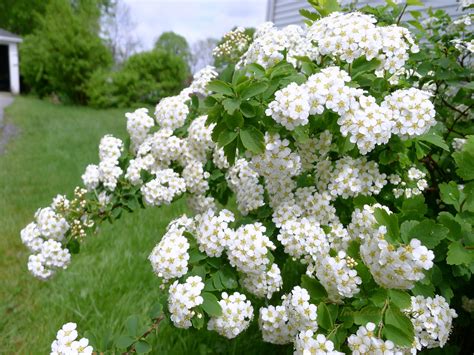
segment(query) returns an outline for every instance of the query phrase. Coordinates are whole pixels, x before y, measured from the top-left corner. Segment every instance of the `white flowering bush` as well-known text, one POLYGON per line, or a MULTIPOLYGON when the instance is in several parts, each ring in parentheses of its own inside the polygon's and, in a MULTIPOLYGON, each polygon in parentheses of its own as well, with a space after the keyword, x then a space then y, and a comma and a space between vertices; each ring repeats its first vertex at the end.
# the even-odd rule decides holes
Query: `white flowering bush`
MULTIPOLYGON (((166 231, 148 257, 167 300, 153 312, 151 328, 142 331, 133 325, 106 350, 151 351, 146 338, 166 316, 175 327, 208 330, 230 339, 240 336, 256 341, 246 329, 258 327, 263 342, 275 344, 299 354, 405 354, 448 345, 454 322, 459 318, 459 332, 471 325, 469 285, 474 268, 474 127, 472 123, 472 60, 452 37, 458 35, 466 43, 473 38, 465 30, 467 20, 450 22, 444 14, 430 12, 428 30, 413 20, 411 31, 399 23, 409 4, 390 2, 385 6, 344 13, 335 1, 311 1, 317 12, 301 11, 308 19, 305 27, 291 25, 280 30, 268 22, 257 28, 250 44, 238 28, 227 38, 245 43, 238 50, 246 49, 239 59, 220 73, 210 66, 197 73, 192 84, 178 95, 159 101, 153 118, 145 108, 127 114, 128 142, 106 135, 99 144, 99 164, 88 166, 82 178, 86 189, 77 188, 73 200, 58 195, 50 206, 37 211, 34 221, 21 232, 21 238, 32 253, 27 267, 35 276, 46 280, 68 265, 88 233, 105 220, 115 221, 125 212, 167 205, 185 196, 191 212, 170 222, 166 231), (448 34, 446 22, 460 31, 448 34), (415 37, 424 37, 420 48, 415 37)), ((419 18, 422 14, 412 10, 411 17, 419 18)), ((223 45, 215 53, 230 50, 223 45)))

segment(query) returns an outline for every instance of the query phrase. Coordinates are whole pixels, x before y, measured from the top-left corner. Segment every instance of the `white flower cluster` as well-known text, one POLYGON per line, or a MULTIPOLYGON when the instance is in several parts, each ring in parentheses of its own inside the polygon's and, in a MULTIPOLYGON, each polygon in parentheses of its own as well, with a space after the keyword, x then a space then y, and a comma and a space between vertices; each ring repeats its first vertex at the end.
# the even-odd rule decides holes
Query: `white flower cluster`
POLYGON ((345 61, 351 64, 356 58, 364 57, 368 60, 375 58, 382 60, 382 68, 392 73, 403 67, 408 57, 408 52, 418 52, 418 48, 415 44, 408 30, 402 27, 393 25, 384 27, 375 25, 376 19, 371 15, 363 14, 359 12, 344 13, 334 12, 328 16, 314 22, 308 29, 308 38, 315 42, 321 55, 330 55, 345 61))
POLYGON ((470 54, 474 53, 474 39, 467 41, 460 39, 455 39, 450 42, 454 43, 455 48, 459 50, 462 54, 470 54))
POLYGON ((232 167, 231 166, 226 175, 226 179, 230 188, 235 192, 239 211, 244 215, 246 215, 251 211, 264 205, 264 191, 263 187, 259 182, 259 174, 253 170, 248 161, 244 159, 238 159, 232 167))
POLYGON ((247 49, 252 39, 245 33, 245 29, 242 27, 238 27, 231 31, 226 33, 223 37, 220 44, 215 47, 212 53, 215 58, 219 58, 227 56, 232 58, 236 56, 240 57, 243 52, 247 49))
POLYGON ((388 107, 392 112, 395 124, 393 127, 393 133, 398 135, 403 139, 411 138, 428 132, 430 128, 436 124, 435 115, 435 109, 433 103, 429 100, 430 94, 425 91, 414 88, 402 89, 395 91, 385 98, 381 107, 388 107))
POLYGON ((270 268, 266 272, 262 273, 257 273, 243 274, 240 279, 242 286, 251 293, 258 297, 265 297, 269 299, 271 298, 273 293, 278 291, 281 289, 283 282, 281 275, 281 272, 277 264, 273 263, 270 268))
POLYGON ((441 296, 437 295, 433 298, 420 296, 412 296, 411 301, 411 307, 407 310, 414 326, 416 339, 418 350, 421 350, 421 347, 433 348, 434 347, 442 347, 447 343, 452 326, 452 320, 457 317, 455 310, 449 308, 449 303, 441 296))
POLYGON ((324 355, 343 355, 344 353, 334 350, 334 343, 326 338, 323 334, 315 334, 313 330, 307 330, 299 333, 296 338, 294 343, 295 347, 294 355, 307 355, 311 354, 324 355))
POLYGON ((339 196, 344 198, 353 197, 360 195, 377 195, 385 185, 387 183, 385 174, 379 172, 378 165, 375 161, 368 161, 365 157, 353 158, 346 156, 336 161, 333 167, 330 161, 323 161, 317 164, 317 170, 316 174, 317 180, 316 185, 320 191, 328 191, 333 200, 339 196))
POLYGON ((259 321, 259 325, 262 332, 263 340, 275 344, 286 344, 296 340, 298 333, 310 330, 315 332, 318 328, 317 321, 317 307, 309 302, 310 296, 306 289, 296 286, 289 294, 282 297, 283 301, 281 305, 264 307, 260 308, 259 321))
POLYGON ((100 161, 99 165, 88 165, 85 172, 82 176, 82 179, 84 184, 88 190, 95 190, 101 182, 105 188, 112 191, 116 188, 118 178, 122 175, 123 171, 119 166, 119 159, 123 150, 123 144, 121 140, 110 135, 106 135, 101 140, 99 146, 99 153, 100 161))
POLYGON ((187 117, 189 113, 189 108, 186 104, 186 101, 190 98, 186 95, 176 95, 178 96, 167 97, 162 99, 158 104, 155 109, 155 115, 157 123, 159 124, 160 128, 166 128, 174 130, 183 126, 187 117))
POLYGON ((146 138, 150 130, 154 126, 154 122, 153 118, 148 115, 148 109, 144 108, 140 108, 131 113, 126 113, 125 115, 127 119, 127 131, 130 137, 133 149, 136 150, 143 142, 146 138))
POLYGON ((267 116, 271 116, 276 122, 282 125, 289 130, 292 130, 299 126, 308 124, 308 119, 310 112, 309 97, 306 88, 295 83, 291 83, 286 87, 276 92, 274 101, 271 102, 265 112, 267 116))
POLYGON ((357 294, 360 290, 358 286, 363 282, 354 268, 357 264, 351 257, 347 256, 345 251, 340 250, 335 257, 330 256, 329 252, 322 254, 314 254, 312 263, 308 268, 307 273, 310 277, 314 274, 326 290, 328 294, 328 298, 335 302, 340 302, 344 296, 350 298, 357 294))
POLYGON ((281 30, 276 28, 271 22, 267 22, 258 26, 254 35, 254 39, 247 51, 242 57, 237 66, 244 66, 251 63, 255 63, 259 64, 265 68, 271 67, 285 58, 283 52, 286 51, 286 60, 294 65, 298 64, 297 56, 306 56, 313 60, 319 60, 319 54, 317 48, 312 44, 310 39, 306 35, 306 31, 301 27, 296 25, 292 25, 285 27, 281 30))
POLYGON ((243 225, 236 230, 228 245, 228 256, 230 264, 235 267, 241 272, 248 274, 261 274, 267 271, 270 266, 270 260, 267 255, 270 251, 275 249, 275 246, 265 234, 266 229, 261 223, 257 222, 256 223, 243 225))
POLYGON ((364 326, 360 326, 356 333, 349 336, 348 339, 348 345, 353 355, 368 354, 368 355, 375 354, 403 354, 403 350, 397 347, 392 341, 388 340, 383 340, 379 338, 375 335, 375 330, 376 326, 374 323, 370 322, 364 326))
POLYGON ((253 317, 253 308, 250 301, 246 300, 246 296, 237 292, 229 295, 224 291, 221 296, 222 297, 219 303, 222 309, 222 315, 215 317, 211 317, 208 323, 208 330, 214 330, 221 335, 229 339, 232 339, 248 328, 253 317))
POLYGON ((169 290, 168 307, 171 314, 171 320, 176 327, 181 328, 188 328, 192 325, 191 320, 195 315, 193 308, 202 304, 203 300, 201 293, 205 286, 200 276, 191 276, 186 279, 185 283, 180 284, 177 280, 170 286, 169 290))
POLYGON ((69 322, 63 325, 61 329, 57 333, 56 339, 51 345, 51 355, 89 355, 93 354, 93 348, 89 345, 89 341, 87 338, 83 338, 76 340, 78 336, 77 328, 77 324, 69 322))
POLYGON ((418 195, 421 195, 424 190, 428 187, 428 183, 426 179, 426 173, 420 170, 415 167, 411 167, 408 171, 407 176, 409 181, 402 181, 401 177, 394 174, 389 176, 388 179, 390 183, 397 186, 397 187, 392 190, 395 197, 399 197, 404 195, 407 198, 418 195))
POLYGON ((188 250, 190 245, 187 239, 183 234, 186 230, 186 227, 181 224, 179 219, 171 222, 168 226, 167 232, 163 236, 160 242, 155 247, 149 256, 149 259, 155 273, 166 282, 170 279, 180 277, 188 272, 188 265, 189 255, 188 250))
POLYGON ((179 174, 170 169, 156 171, 155 178, 141 187, 141 191, 145 203, 154 206, 159 206, 163 204, 170 204, 175 197, 186 190, 186 185, 184 179, 179 176, 179 174))
POLYGON ((229 245, 234 232, 228 227, 229 223, 234 221, 234 215, 229 210, 221 210, 217 215, 213 210, 209 210, 201 215, 196 216, 196 225, 194 234, 198 243, 200 250, 204 252, 210 257, 220 257, 225 248, 229 245))
POLYGON ((433 265, 434 253, 421 244, 418 239, 412 239, 408 245, 402 245, 397 248, 385 240, 386 227, 382 226, 377 229, 372 238, 364 240, 360 247, 360 254, 362 259, 369 269, 376 282, 383 287, 388 288, 405 289, 409 289, 413 288, 416 282, 424 278, 424 270, 429 270, 433 265))
MULTIPOLYGON (((28 270, 36 277, 45 280, 51 277, 59 267, 65 269, 70 262, 71 255, 68 250, 63 248, 61 242, 70 227, 65 218, 51 207, 39 208, 35 214, 35 221, 27 225, 21 232, 21 240, 34 254, 29 256, 28 263, 28 270)), ((58 202, 56 197, 53 207, 58 202)))
POLYGON ((296 142, 297 152, 300 157, 303 170, 309 170, 313 169, 316 163, 326 158, 331 148, 332 142, 332 134, 329 130, 325 130, 318 135, 318 137, 308 139, 306 142, 296 142))
MULTIPOLYGON (((189 92, 197 94, 202 96, 206 96, 209 94, 209 90, 207 88, 208 83, 212 80, 216 78, 218 74, 215 67, 208 65, 194 74, 193 81, 189 87, 189 92)), ((182 90, 186 92, 186 89, 182 90)))

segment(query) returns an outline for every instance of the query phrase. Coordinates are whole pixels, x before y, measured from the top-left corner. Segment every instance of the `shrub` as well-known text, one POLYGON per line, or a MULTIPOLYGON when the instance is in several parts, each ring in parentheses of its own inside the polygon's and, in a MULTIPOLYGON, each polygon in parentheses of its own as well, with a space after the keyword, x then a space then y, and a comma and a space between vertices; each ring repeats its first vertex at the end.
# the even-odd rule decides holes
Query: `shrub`
MULTIPOLYGON (((239 336, 258 354, 263 345, 253 337, 257 323, 264 342, 279 345, 282 352, 334 354, 347 353, 407 353, 439 347, 449 353, 473 351, 463 341, 472 324, 473 290, 469 288, 474 264, 473 216, 474 212, 474 141, 472 119, 472 68, 462 45, 443 29, 452 24, 442 12, 433 13, 433 33, 414 22, 426 41, 420 51, 408 29, 397 24, 408 6, 392 3, 380 8, 364 7, 363 12, 340 13, 337 1, 312 2, 317 12, 303 11, 310 23, 306 29, 290 26, 280 30, 267 23, 257 28, 254 39, 236 67, 230 65, 219 76, 209 67, 197 73, 191 86, 178 95, 160 100, 153 119, 144 108, 127 115, 128 143, 107 135, 99 142, 99 165, 89 165, 82 177, 86 189, 77 188, 72 202, 58 195, 51 206, 37 211, 34 221, 21 232, 24 243, 33 251, 27 266, 35 276, 46 279, 67 266, 87 232, 106 220, 112 221, 138 209, 166 205, 185 195, 194 214, 171 221, 165 234, 148 257, 167 295, 166 305, 157 304, 150 315, 150 328, 138 330, 136 316, 129 319, 126 332, 110 348, 141 352, 151 351, 146 338, 166 316, 178 328, 209 329, 229 339, 239 336), (454 323, 453 343, 447 343, 454 323)), ((473 35, 465 32, 461 42, 470 43, 473 35)))
POLYGON ((42 96, 53 93, 57 94, 64 100, 79 103, 86 103, 86 84, 93 72, 99 68, 106 67, 111 64, 111 56, 107 49, 98 35, 98 20, 100 13, 94 1, 86 1, 80 2, 81 5, 74 9, 68 0, 53 0, 48 3, 45 14, 38 29, 32 34, 25 37, 24 42, 20 47, 21 61, 21 72, 27 85, 35 92, 42 96))
POLYGON ((175 94, 181 90, 189 74, 187 65, 183 59, 178 56, 162 50, 153 50, 153 51, 136 54, 131 56, 120 70, 113 72, 101 70, 95 73, 88 83, 88 95, 91 105, 97 107, 132 107, 138 105, 143 105, 154 104, 161 98, 175 94))

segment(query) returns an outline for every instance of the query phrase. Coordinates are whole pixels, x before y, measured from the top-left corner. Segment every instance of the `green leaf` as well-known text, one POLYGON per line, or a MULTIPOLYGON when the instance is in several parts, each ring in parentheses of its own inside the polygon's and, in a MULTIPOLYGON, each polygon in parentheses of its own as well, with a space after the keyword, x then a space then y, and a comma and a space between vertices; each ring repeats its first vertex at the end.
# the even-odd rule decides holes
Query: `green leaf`
POLYGON ((317 302, 323 299, 327 298, 328 295, 324 287, 315 279, 310 277, 305 274, 304 273, 301 277, 301 287, 307 290, 310 295, 311 299, 316 302, 317 302))
POLYGON ((256 96, 263 93, 264 92, 268 89, 268 84, 264 82, 256 82, 254 83, 253 83, 242 91, 240 95, 243 100, 256 96))
POLYGON ((424 141, 436 146, 444 150, 449 152, 450 151, 449 147, 446 143, 442 136, 441 136, 437 134, 433 132, 435 131, 431 131, 422 135, 417 138, 420 141, 424 141))
POLYGON ((410 307, 411 303, 411 296, 406 292, 402 290, 392 289, 388 291, 390 299, 395 305, 401 309, 406 309, 410 307))
POLYGON ((367 306, 356 312, 354 312, 354 323, 360 325, 364 325, 370 322, 377 324, 381 321, 382 317, 382 312, 381 308, 374 306, 367 306))
POLYGON ((408 6, 424 6, 423 2, 420 0, 407 0, 406 2, 408 6))
POLYGON ((386 334, 387 339, 391 340, 398 345, 403 346, 409 346, 413 342, 415 333, 413 325, 409 317, 402 312, 401 312, 399 308, 391 303, 387 310, 385 314, 384 321, 384 331, 387 327, 389 330, 389 334, 386 334))
POLYGON ((403 219, 405 220, 409 219, 416 220, 422 220, 427 211, 427 206, 426 206, 424 197, 422 195, 418 195, 403 201, 401 210, 403 214, 403 219))
POLYGON ((310 11, 306 9, 300 9, 299 12, 302 16, 311 20, 314 21, 318 20, 320 17, 320 15, 316 13, 310 11))
POLYGON ((223 268, 219 270, 219 276, 223 285, 228 289, 234 289, 238 287, 237 277, 235 272, 232 268, 227 265, 223 267, 223 268))
POLYGON ((225 130, 221 132, 218 139, 218 144, 220 147, 224 147, 234 141, 238 135, 238 133, 234 131, 231 131, 225 130))
POLYGON ((462 151, 453 153, 452 155, 458 167, 456 171, 458 175, 462 178, 466 180, 470 180, 474 179, 474 136, 470 136, 468 140, 465 144, 462 151))
POLYGON ((383 307, 388 296, 387 291, 387 290, 383 288, 379 288, 375 290, 375 291, 369 298, 375 306, 379 307, 383 307))
POLYGON ((139 322, 139 317, 136 315, 131 315, 133 316, 129 316, 126 321, 126 327, 128 334, 129 335, 133 337, 140 335, 138 334, 139 322))
POLYGON ((254 117, 256 114, 256 110, 254 106, 253 106, 248 102, 243 102, 240 107, 241 110, 243 115, 246 117, 254 117))
POLYGON ((453 205, 458 213, 460 210, 460 193, 459 189, 457 185, 454 181, 450 181, 449 183, 445 183, 439 184, 440 194, 441 200, 445 203, 449 205, 453 205))
POLYGON ((357 59, 352 63, 352 69, 351 74, 354 79, 358 77, 360 75, 364 73, 373 71, 377 69, 380 65, 381 63, 380 59, 374 58, 368 62, 365 57, 361 57, 357 59))
POLYGON ((452 241, 456 241, 462 237, 462 228, 461 224, 457 221, 456 221, 454 216, 447 212, 441 212, 438 216, 438 222, 443 225, 449 230, 449 234, 447 238, 452 241))
POLYGON ((204 317, 202 313, 198 311, 197 311, 195 316, 191 319, 191 322, 194 328, 199 330, 200 329, 204 326, 204 317))
POLYGON ((231 86, 227 83, 223 81, 219 80, 216 80, 212 81, 207 85, 207 89, 214 92, 230 96, 233 96, 234 93, 231 86))
POLYGON ((198 262, 201 260, 206 259, 207 255, 201 252, 195 247, 189 251, 189 257, 190 255, 189 262, 189 263, 193 264, 198 262))
POLYGON ((400 230, 402 241, 407 244, 411 241, 410 234, 409 234, 412 228, 419 224, 419 221, 409 220, 408 221, 404 221, 401 225, 400 230))
POLYGON ((393 213, 390 214, 385 210, 381 208, 376 208, 374 212, 374 216, 379 224, 387 227, 387 235, 390 236, 390 241, 393 242, 398 241, 400 234, 397 216, 393 213))
POLYGON ((154 319, 159 317, 163 312, 163 307, 161 303, 156 303, 152 308, 149 313, 150 318, 154 319))
POLYGON ((115 346, 118 348, 122 349, 126 349, 131 345, 134 343, 135 339, 130 336, 126 335, 121 335, 115 339, 115 346))
POLYGON ((325 303, 323 302, 322 302, 318 305, 317 310, 317 319, 318 325, 327 330, 331 330, 334 326, 334 322, 330 313, 325 303))
POLYGON ((405 333, 400 329, 390 324, 386 324, 383 329, 382 333, 383 335, 386 339, 391 341, 397 345, 404 347, 408 347, 412 346, 413 338, 411 338, 405 333))
POLYGON ((418 224, 414 226, 410 230, 407 235, 408 239, 410 240, 415 238, 421 241, 422 244, 431 249, 437 246, 442 240, 448 236, 449 230, 445 227, 441 225, 430 219, 425 219, 418 224))
POLYGON ((152 349, 151 345, 146 341, 144 340, 139 340, 135 345, 135 349, 137 353, 141 354, 150 352, 152 349))
POLYGON ((233 115, 235 111, 239 108, 240 104, 240 100, 236 98, 228 98, 222 101, 222 106, 223 104, 224 108, 229 115, 233 115))
POLYGON ((448 248, 447 256, 446 260, 447 264, 452 265, 463 265, 461 264, 470 265, 474 262, 474 250, 469 250, 465 248, 460 240, 451 243, 448 248))
POLYGON ((262 133, 253 126, 248 126, 240 131, 240 138, 244 147, 254 153, 259 154, 265 151, 264 141, 264 137, 262 133))
POLYGON ((265 68, 262 66, 256 63, 252 63, 247 65, 247 69, 251 72, 255 74, 256 76, 260 77, 265 75, 265 68))
POLYGON ((203 292, 201 295, 203 299, 203 303, 201 306, 206 313, 210 316, 219 317, 222 313, 222 309, 216 297, 211 293, 207 292, 203 292))
POLYGON ((239 128, 243 127, 244 123, 244 119, 241 112, 239 111, 235 111, 233 115, 224 114, 224 121, 228 129, 232 131, 236 129, 235 128, 239 127, 239 128))

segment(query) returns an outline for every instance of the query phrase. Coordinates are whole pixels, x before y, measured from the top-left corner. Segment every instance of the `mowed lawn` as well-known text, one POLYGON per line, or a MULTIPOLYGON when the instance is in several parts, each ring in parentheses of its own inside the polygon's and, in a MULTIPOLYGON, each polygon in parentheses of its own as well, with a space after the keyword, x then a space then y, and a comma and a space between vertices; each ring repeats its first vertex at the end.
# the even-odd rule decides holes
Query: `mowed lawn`
MULTIPOLYGON (((20 230, 31 221, 37 208, 49 205, 57 193, 71 195, 74 187, 81 184, 81 176, 88 163, 98 163, 98 144, 101 137, 108 132, 123 139, 126 134, 125 110, 95 110, 87 108, 56 105, 33 98, 18 97, 6 111, 7 121, 17 126, 20 132, 8 145, 5 153, 0 158, 0 354, 48 354, 51 343, 62 324, 71 321, 78 323, 80 334, 84 335, 86 331, 98 335, 98 342, 121 332, 127 317, 133 314, 141 315, 144 322, 149 309, 161 296, 158 279, 153 273, 147 257, 164 232, 169 220, 186 212, 185 202, 181 202, 162 208, 147 209, 134 214, 125 215, 114 225, 104 224, 97 235, 88 236, 79 255, 75 255, 69 269, 59 272, 51 281, 43 282, 32 277, 27 270, 28 251, 21 243, 20 230)), ((164 354, 267 353, 270 347, 260 342, 257 347, 247 340, 261 338, 254 326, 236 339, 229 341, 208 331, 178 330, 165 322, 160 325, 158 335, 150 339, 154 346, 153 353, 164 354)))

